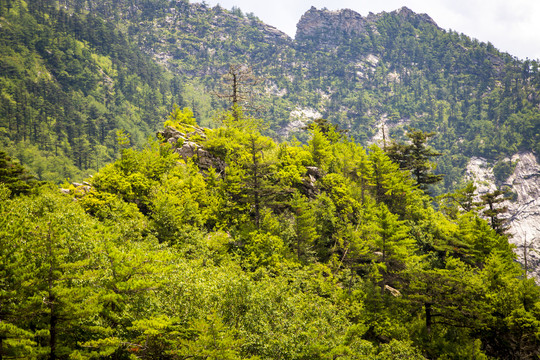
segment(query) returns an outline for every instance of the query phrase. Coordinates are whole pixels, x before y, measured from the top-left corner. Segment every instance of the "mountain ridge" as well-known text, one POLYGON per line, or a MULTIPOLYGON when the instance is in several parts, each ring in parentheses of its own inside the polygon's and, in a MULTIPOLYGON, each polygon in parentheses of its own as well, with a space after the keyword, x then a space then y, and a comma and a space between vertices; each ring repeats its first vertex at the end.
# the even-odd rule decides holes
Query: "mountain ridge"
MULTIPOLYGON (((315 37, 334 38, 333 40, 338 40, 342 35, 355 36, 365 34, 368 26, 373 30, 374 24, 388 12, 383 12, 375 14, 370 12, 366 17, 355 11, 347 8, 333 11, 326 9, 318 9, 313 6, 303 14, 296 25, 297 29, 294 40, 298 41, 307 38, 315 37)), ((416 21, 422 21, 433 25, 440 29, 433 19, 428 14, 418 14, 404 6, 389 13, 396 14, 405 19, 416 21)))

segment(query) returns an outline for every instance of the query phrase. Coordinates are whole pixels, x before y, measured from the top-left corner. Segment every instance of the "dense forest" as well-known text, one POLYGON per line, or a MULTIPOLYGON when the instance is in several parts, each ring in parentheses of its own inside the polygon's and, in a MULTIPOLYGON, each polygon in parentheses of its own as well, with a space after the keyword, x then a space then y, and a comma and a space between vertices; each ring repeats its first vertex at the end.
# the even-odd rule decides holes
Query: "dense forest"
POLYGON ((60 182, 67 178, 82 178, 112 160, 118 152, 116 131, 128 129, 134 144, 143 145, 148 135, 156 128, 176 99, 172 94, 177 83, 111 24, 90 14, 77 17, 49 1, 10 1, 1 2, 0 54, 0 144, 28 167, 39 179, 60 182))
POLYGON ((503 189, 479 195, 474 184, 463 181, 463 171, 471 156, 483 156, 495 164, 495 175, 501 184, 516 165, 503 159, 521 150, 540 151, 540 75, 537 61, 522 61, 464 35, 440 29, 427 17, 406 9, 359 18, 349 10, 349 19, 357 19, 357 30, 345 31, 339 13, 311 8, 300 21, 294 40, 236 8, 230 11, 184 0, 0 0, 0 360, 7 359, 299 359, 443 359, 540 359, 540 289, 525 266, 517 262, 504 220, 503 189), (379 146, 371 141, 383 122, 388 131, 379 146), (295 117, 302 112, 316 114, 315 118, 295 117))
MULTIPOLYGON (((339 359, 534 359, 540 347, 540 289, 515 260, 505 232, 478 216, 488 208, 474 201, 474 187, 454 193, 441 212, 432 208, 433 199, 421 188, 430 178, 411 176, 376 145, 365 149, 324 121, 307 128, 309 142, 275 142, 259 133, 260 122, 239 112, 223 114, 223 126, 213 129, 197 127, 191 111, 175 108, 166 123, 168 128, 141 150, 130 149, 126 137, 119 143, 121 158, 102 168, 84 184, 66 184, 63 193, 55 186, 28 181, 27 172, 4 154, 0 175, 0 257, 0 351, 2 358, 57 359, 339 359), (180 149, 197 148, 193 157, 183 155, 180 149)), ((419 140, 415 168, 430 162, 430 148, 419 140)))
POLYGON ((373 14, 361 19, 361 30, 349 30, 342 17, 354 11, 346 10, 337 13, 312 8, 301 18, 295 40, 263 23, 255 15, 187 1, 144 0, 128 1, 81 0, 43 1, 4 0, 1 5, 1 73, 0 140, 10 155, 20 160, 40 179, 61 182, 67 177, 80 179, 118 156, 116 131, 127 130, 135 144, 140 145, 159 128, 159 123, 176 102, 181 107, 190 106, 202 125, 216 127, 215 114, 228 105, 214 94, 222 91, 221 80, 231 64, 247 64, 261 80, 254 90, 255 115, 270 126, 263 132, 277 141, 295 137, 304 142, 308 140, 295 124, 298 114, 305 110, 339 125, 364 146, 368 146, 383 122, 388 128, 388 139, 404 140, 408 126, 438 134, 430 140, 442 156, 437 159, 438 172, 446 176, 433 190, 439 194, 462 187, 465 167, 471 156, 480 156, 501 167, 508 166, 503 159, 520 151, 538 152, 540 128, 540 76, 537 60, 520 60, 465 35, 441 29, 427 15, 418 15, 405 8, 389 13, 373 14))

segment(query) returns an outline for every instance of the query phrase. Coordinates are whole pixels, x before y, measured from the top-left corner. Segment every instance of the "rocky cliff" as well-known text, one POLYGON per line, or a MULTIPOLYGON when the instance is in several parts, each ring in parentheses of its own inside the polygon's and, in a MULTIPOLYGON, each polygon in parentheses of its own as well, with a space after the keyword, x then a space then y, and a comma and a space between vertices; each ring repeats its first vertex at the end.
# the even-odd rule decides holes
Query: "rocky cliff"
MULTIPOLYGON (((366 18, 354 11, 349 9, 344 9, 336 11, 332 11, 325 9, 319 10, 312 6, 301 18, 297 25, 297 30, 295 40, 301 42, 308 39, 315 39, 320 43, 334 44, 341 39, 346 38, 351 38, 365 33, 369 29, 376 32, 376 22, 386 14, 384 12, 377 14, 370 13, 366 18)), ((396 14, 403 19, 427 22, 437 26, 435 22, 426 14, 417 14, 406 7, 401 8, 391 13, 396 14)))
POLYGON ((349 9, 345 9, 337 11, 321 10, 311 7, 301 18, 297 25, 297 30, 295 39, 301 41, 310 38, 317 38, 321 40, 333 40, 338 39, 343 36, 351 36, 358 35, 364 32, 369 23, 367 18, 362 17, 361 15, 349 9))
MULTIPOLYGON (((538 279, 540 279, 540 165, 532 152, 523 152, 514 155, 510 160, 517 162, 514 172, 504 183, 515 195, 513 200, 505 203, 508 208, 507 219, 511 236, 510 241, 516 245, 516 252, 519 260, 523 265, 527 264, 528 271, 538 279)), ((474 181, 478 188, 478 193, 482 194, 496 189, 493 167, 483 158, 473 157, 469 163, 467 170, 467 176, 474 181)))
POLYGON ((205 129, 197 126, 182 124, 184 128, 183 132, 169 126, 156 133, 157 137, 163 141, 170 144, 174 152, 175 152, 185 161, 192 158, 197 164, 201 170, 206 171, 213 169, 220 175, 224 173, 226 165, 224 161, 203 148, 201 142, 207 139, 205 129))

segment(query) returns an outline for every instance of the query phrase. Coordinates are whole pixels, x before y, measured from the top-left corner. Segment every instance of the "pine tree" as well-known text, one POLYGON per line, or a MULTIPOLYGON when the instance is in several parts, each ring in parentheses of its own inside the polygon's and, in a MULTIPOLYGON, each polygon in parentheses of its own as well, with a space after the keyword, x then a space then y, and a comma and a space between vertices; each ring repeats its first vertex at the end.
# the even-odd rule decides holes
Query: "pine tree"
POLYGON ((311 131, 311 138, 308 142, 308 148, 312 155, 313 163, 318 167, 324 171, 328 170, 328 167, 331 162, 333 158, 331 148, 331 142, 327 136, 318 127, 314 127, 311 131))
POLYGON ((473 182, 469 182, 464 188, 459 189, 452 193, 441 195, 443 196, 438 197, 440 204, 441 209, 445 214, 451 218, 456 219, 459 213, 464 213, 473 211, 477 210, 481 203, 474 200, 476 193, 477 188, 473 182))
POLYGON ((508 200, 503 196, 507 193, 504 191, 499 189, 492 192, 487 193, 480 196, 484 206, 488 207, 481 213, 489 219, 492 229, 496 231, 500 235, 506 235, 508 228, 505 224, 505 221, 500 215, 508 211, 508 206, 498 207, 496 205, 508 200))
POLYGON ((313 209, 308 200, 298 193, 295 193, 290 203, 294 218, 295 245, 294 243, 297 258, 301 259, 309 254, 310 249, 318 237, 316 230, 315 218, 313 209))
POLYGON ((26 171, 23 166, 13 160, 4 152, 0 150, 0 183, 4 183, 10 191, 13 196, 22 194, 26 194, 30 192, 33 186, 35 186, 37 183, 33 176, 26 171))
POLYGON ((385 291, 385 287, 400 277, 398 273, 402 271, 406 268, 406 261, 411 261, 413 258, 412 250, 413 251, 414 240, 408 234, 408 230, 403 221, 399 221, 397 216, 391 213, 385 204, 380 204, 376 210, 374 244, 375 250, 380 254, 378 259, 380 270, 382 276, 381 291, 385 291))
POLYGON ((388 147, 386 151, 391 159, 397 163, 401 169, 409 170, 416 181, 418 187, 427 193, 429 185, 442 181, 443 175, 439 174, 433 174, 434 166, 430 159, 441 155, 441 153, 435 151, 427 145, 427 140, 436 133, 428 133, 418 130, 411 129, 407 134, 410 140, 410 144, 405 144, 395 143, 388 147))
POLYGON ((248 137, 245 145, 246 153, 245 161, 242 166, 245 172, 244 185, 244 191, 247 196, 247 201, 252 205, 254 218, 256 227, 259 228, 261 219, 261 211, 264 206, 268 206, 275 205, 280 191, 278 187, 272 182, 272 163, 265 159, 264 152, 272 147, 272 142, 267 138, 261 136, 255 133, 251 133, 248 137))

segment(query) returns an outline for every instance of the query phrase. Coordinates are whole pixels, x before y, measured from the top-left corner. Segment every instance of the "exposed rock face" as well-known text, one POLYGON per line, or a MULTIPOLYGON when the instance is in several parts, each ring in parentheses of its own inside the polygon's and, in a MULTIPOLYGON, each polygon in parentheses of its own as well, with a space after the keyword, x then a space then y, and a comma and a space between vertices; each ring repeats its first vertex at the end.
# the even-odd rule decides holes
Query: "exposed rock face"
POLYGON ((514 155, 511 161, 518 161, 517 165, 513 174, 507 179, 506 184, 512 187, 513 191, 517 194, 517 201, 509 204, 509 212, 511 216, 509 219, 513 236, 511 241, 517 245, 517 252, 521 262, 524 263, 523 257, 527 252, 528 262, 528 267, 538 280, 540 277, 540 236, 540 167, 533 153, 527 152, 514 155))
POLYGON ((314 120, 319 119, 323 117, 321 113, 314 109, 310 108, 303 108, 297 107, 296 109, 290 112, 289 123, 278 132, 279 136, 288 137, 291 132, 295 132, 300 130, 306 126, 310 122, 314 120))
POLYGON ((183 126, 193 131, 183 133, 171 127, 167 127, 162 131, 158 132, 157 136, 172 145, 175 150, 186 162, 188 158, 194 158, 200 169, 205 170, 215 169, 218 174, 223 174, 226 166, 225 162, 221 159, 215 156, 203 148, 199 143, 190 139, 195 136, 199 138, 206 139, 206 134, 202 128, 194 126, 185 125, 183 126))
POLYGON ((438 26, 434 20, 428 15, 424 13, 425 14, 418 14, 414 12, 410 9, 406 7, 403 7, 393 12, 398 14, 402 19, 414 19, 418 21, 422 21, 433 25, 438 27, 438 26))
MULTIPOLYGON (((367 28, 373 24, 386 13, 375 14, 371 13, 366 17, 362 17, 359 13, 349 9, 345 9, 337 11, 330 11, 326 9, 319 10, 312 6, 301 18, 297 26, 297 30, 295 40, 300 41, 307 39, 314 38, 323 43, 332 44, 337 40, 344 37, 348 38, 365 33, 367 28)), ((403 19, 412 19, 427 22, 437 26, 433 19, 426 14, 417 14, 405 7, 403 7, 393 12, 403 19)))
MULTIPOLYGON (((215 74, 217 68, 206 66, 206 60, 191 70, 184 67, 180 69, 175 61, 186 56, 203 56, 213 60, 215 53, 226 53, 225 57, 233 54, 236 62, 238 54, 248 48, 253 37, 277 49, 290 47, 292 40, 288 35, 278 29, 259 20, 248 18, 234 14, 218 6, 211 8, 206 5, 197 3, 188 3, 181 5, 177 1, 176 8, 170 8, 165 18, 142 22, 151 29, 152 36, 146 36, 143 50, 154 57, 161 64, 176 72, 199 76, 215 74), (178 38, 171 38, 169 33, 189 34, 190 41, 183 41, 184 35, 178 38), (205 20, 204 26, 199 25, 200 18, 205 20), (175 44, 171 48, 171 41, 175 44), (242 35, 247 33, 251 35, 242 35)), ((253 58, 253 54, 248 54, 246 62, 251 63, 259 62, 260 58, 253 58)))
MULTIPOLYGON (((516 245, 516 252, 520 263, 525 264, 524 254, 527 254, 527 270, 538 279, 540 279, 540 167, 534 154, 530 152, 525 152, 514 155, 511 160, 518 161, 513 174, 507 179, 503 185, 510 187, 517 196, 516 200, 503 204, 508 206, 508 223, 512 236, 509 240, 516 245)), ((496 186, 492 168, 484 158, 472 158, 467 169, 467 176, 473 180, 478 187, 477 192, 481 194, 495 190, 496 186)))
POLYGON ((379 145, 381 147, 385 146, 384 142, 390 142, 390 131, 395 128, 406 128, 410 122, 410 119, 406 118, 396 120, 392 121, 388 119, 388 113, 383 113, 380 118, 376 125, 377 132, 375 134, 371 139, 370 143, 379 145))
POLYGON ((301 18, 297 25, 296 40, 302 40, 306 38, 321 37, 332 39, 339 38, 345 34, 350 36, 363 33, 367 24, 367 20, 357 13, 349 9, 339 10, 340 11, 318 10, 312 6, 301 18))
POLYGON ((317 180, 323 177, 323 171, 317 167, 313 166, 306 166, 307 173, 303 180, 303 191, 305 195, 311 198, 315 198, 319 191, 316 184, 317 180))

